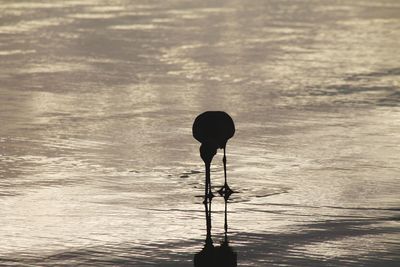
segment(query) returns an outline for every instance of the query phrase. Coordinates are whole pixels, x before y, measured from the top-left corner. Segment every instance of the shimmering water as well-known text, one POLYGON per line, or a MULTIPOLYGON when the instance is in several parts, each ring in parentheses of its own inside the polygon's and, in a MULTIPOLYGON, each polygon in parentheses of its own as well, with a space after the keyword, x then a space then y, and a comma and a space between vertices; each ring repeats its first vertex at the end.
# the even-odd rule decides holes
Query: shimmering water
MULTIPOLYGON (((230 242, 238 254, 239 266, 399 266, 400 236, 400 4, 397 0, 379 1, 327 1, 319 0, 189 1, 99 0, 75 1, 11 1, 0 1, 0 266, 191 266, 193 255, 202 248, 205 235, 204 211, 201 204, 204 182, 203 165, 198 153, 198 145, 191 135, 191 125, 197 115, 206 110, 225 110, 235 119, 237 131, 235 136, 228 144, 228 180, 235 191, 229 207, 230 242)), ((223 200, 214 199, 213 234, 216 245, 223 237, 223 200)), ((222 162, 219 154, 214 160, 212 178, 216 191, 222 183, 222 162)))

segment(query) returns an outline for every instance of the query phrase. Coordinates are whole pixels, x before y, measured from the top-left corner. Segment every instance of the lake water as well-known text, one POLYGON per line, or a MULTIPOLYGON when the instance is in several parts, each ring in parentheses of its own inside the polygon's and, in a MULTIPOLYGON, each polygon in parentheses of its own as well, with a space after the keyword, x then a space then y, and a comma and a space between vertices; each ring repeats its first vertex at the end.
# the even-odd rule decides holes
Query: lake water
MULTIPOLYGON (((198 152, 199 145, 190 133, 195 116, 206 110, 224 110, 234 118, 237 130, 227 147, 228 181, 235 193, 229 204, 229 230, 230 244, 238 254, 238 266, 400 266, 400 2, 395 0, 324 1, 320 0, 189 1, 99 0, 76 1, 1 1, 0 8, 0 266, 192 266, 193 255, 203 247, 205 235, 204 213, 201 196, 204 190, 204 167, 198 152)), ((213 201, 213 235, 215 245, 223 238, 223 200, 216 197, 213 201)), ((212 164, 212 181, 216 192, 223 182, 222 156, 220 151, 212 164)))

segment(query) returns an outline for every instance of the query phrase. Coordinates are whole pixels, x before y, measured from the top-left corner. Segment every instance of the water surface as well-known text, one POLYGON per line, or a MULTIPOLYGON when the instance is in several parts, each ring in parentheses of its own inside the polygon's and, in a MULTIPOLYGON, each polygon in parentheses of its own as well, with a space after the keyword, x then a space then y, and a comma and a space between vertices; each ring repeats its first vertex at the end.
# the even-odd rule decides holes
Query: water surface
MULTIPOLYGON (((400 55, 400 4, 396 1, 328 1, 164 1, 90 0, 84 1, 0 1, 0 264, 6 266, 124 266, 192 266, 192 256, 202 248, 205 228, 202 200, 204 174, 197 143, 191 136, 191 125, 197 115, 206 110, 225 110, 234 118, 237 130, 235 137, 228 144, 228 177, 231 187, 236 191, 229 205, 230 240, 238 255, 239 266, 398 266, 400 246, 399 212, 400 208, 400 55)), ((217 198, 213 203, 213 233, 216 245, 223 237, 223 201, 217 198)), ((221 153, 214 160, 212 178, 217 191, 223 180, 221 153)))

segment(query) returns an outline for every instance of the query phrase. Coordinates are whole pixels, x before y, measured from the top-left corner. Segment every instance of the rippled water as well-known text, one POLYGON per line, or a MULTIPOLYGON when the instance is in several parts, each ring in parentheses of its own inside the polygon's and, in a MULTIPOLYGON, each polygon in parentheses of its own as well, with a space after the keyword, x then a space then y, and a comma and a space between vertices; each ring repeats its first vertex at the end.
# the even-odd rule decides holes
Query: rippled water
MULTIPOLYGON (((0 201, 0 265, 5 266, 120 266, 191 266, 193 255, 202 248, 205 235, 204 213, 201 199, 204 183, 203 165, 198 154, 198 145, 191 135, 191 126, 195 116, 206 110, 225 110, 235 119, 237 132, 228 145, 228 178, 232 188, 237 191, 229 205, 230 242, 238 255, 239 266, 398 266, 400 246, 400 86, 400 4, 397 0, 379 1, 280 1, 167 1, 89 0, 85 1, 0 1, 0 201)), ((213 234, 216 245, 223 238, 223 201, 214 199, 213 234)), ((222 162, 219 154, 214 161, 212 177, 215 190, 222 184, 222 162)))

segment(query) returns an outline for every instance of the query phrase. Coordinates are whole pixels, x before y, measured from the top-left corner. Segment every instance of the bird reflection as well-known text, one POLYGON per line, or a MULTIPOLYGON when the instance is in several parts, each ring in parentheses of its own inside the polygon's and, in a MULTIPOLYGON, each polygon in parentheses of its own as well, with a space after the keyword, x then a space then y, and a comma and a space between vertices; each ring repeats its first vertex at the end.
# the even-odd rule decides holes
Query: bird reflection
POLYGON ((195 254, 194 259, 194 267, 237 267, 237 253, 229 246, 228 231, 228 226, 227 205, 229 197, 224 197, 227 195, 223 195, 225 203, 225 207, 224 214, 225 218, 224 227, 224 238, 220 246, 214 246, 211 235, 211 201, 207 201, 204 203, 206 215, 207 234, 204 247, 201 251, 195 254))
POLYGON ((194 138, 201 143, 200 150, 200 155, 205 164, 205 172, 206 176, 205 183, 205 191, 204 202, 206 222, 206 237, 205 244, 202 250, 194 256, 194 267, 217 267, 222 266, 226 267, 237 266, 237 255, 229 245, 228 236, 227 204, 230 196, 233 192, 227 184, 226 157, 226 143, 235 134, 235 127, 232 119, 227 113, 220 111, 208 111, 201 114, 196 118, 192 128, 194 138), (211 190, 211 183, 210 170, 211 162, 219 147, 224 150, 223 162, 224 166, 224 184, 220 190, 218 190, 219 195, 223 197, 225 202, 225 206, 224 239, 220 246, 214 246, 211 234, 212 223, 211 214, 212 200, 214 196, 211 190))

